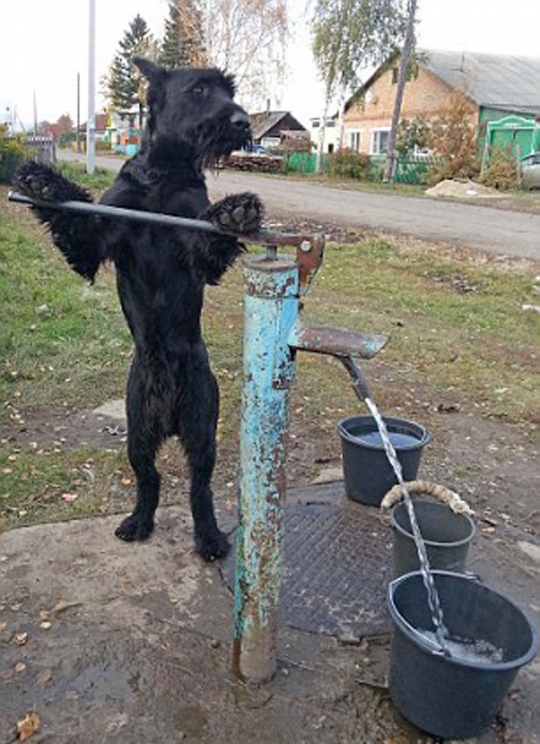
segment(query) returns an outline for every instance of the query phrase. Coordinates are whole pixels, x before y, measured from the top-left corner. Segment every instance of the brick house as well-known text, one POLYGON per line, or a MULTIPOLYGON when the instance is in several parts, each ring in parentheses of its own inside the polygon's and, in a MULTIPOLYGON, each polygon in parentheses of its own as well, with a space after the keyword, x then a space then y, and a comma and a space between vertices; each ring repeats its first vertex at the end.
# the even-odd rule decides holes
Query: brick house
MULTIPOLYGON (((540 59, 498 55, 425 50, 419 53, 418 63, 405 88, 401 119, 410 120, 420 116, 429 121, 437 117, 445 107, 453 93, 462 92, 471 104, 471 119, 478 127, 478 146, 480 155, 487 145, 511 143, 512 147, 519 146, 522 157, 540 147, 539 126, 536 121, 540 116, 540 59)), ((400 57, 395 56, 377 69, 347 103, 344 118, 344 146, 373 156, 385 154, 394 104, 400 57)))

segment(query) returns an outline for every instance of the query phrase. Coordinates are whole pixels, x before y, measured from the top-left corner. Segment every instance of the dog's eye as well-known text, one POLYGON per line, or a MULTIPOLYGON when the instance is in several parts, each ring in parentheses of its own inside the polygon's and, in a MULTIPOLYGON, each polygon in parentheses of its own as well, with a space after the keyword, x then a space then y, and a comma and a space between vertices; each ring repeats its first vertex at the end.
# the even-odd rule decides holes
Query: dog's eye
POLYGON ((197 85, 191 89, 191 92, 196 95, 205 95, 207 90, 205 86, 201 85, 197 85))

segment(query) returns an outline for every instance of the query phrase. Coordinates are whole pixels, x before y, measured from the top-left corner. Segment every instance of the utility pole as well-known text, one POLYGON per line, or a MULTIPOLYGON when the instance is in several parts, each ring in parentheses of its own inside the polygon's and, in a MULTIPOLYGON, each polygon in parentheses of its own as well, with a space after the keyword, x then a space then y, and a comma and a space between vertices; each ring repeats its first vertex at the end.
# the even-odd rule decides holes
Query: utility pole
POLYGON ((81 152, 80 133, 80 74, 78 71, 77 76, 77 88, 76 123, 76 149, 79 154, 81 152))
POLYGON ((408 18, 405 38, 401 55, 394 108, 390 132, 388 139, 386 161, 383 176, 383 182, 389 182, 394 181, 396 166, 395 149, 397 133, 409 67, 410 58, 415 44, 415 25, 417 5, 417 0, 409 0, 408 18))
POLYGON ((88 110, 86 139, 87 152, 86 165, 87 173, 92 174, 95 168, 95 0, 89 0, 89 44, 88 67, 88 110))
POLYGON ((34 88, 33 95, 33 119, 34 117, 33 132, 34 136, 37 137, 38 131, 38 125, 37 106, 36 93, 34 88))

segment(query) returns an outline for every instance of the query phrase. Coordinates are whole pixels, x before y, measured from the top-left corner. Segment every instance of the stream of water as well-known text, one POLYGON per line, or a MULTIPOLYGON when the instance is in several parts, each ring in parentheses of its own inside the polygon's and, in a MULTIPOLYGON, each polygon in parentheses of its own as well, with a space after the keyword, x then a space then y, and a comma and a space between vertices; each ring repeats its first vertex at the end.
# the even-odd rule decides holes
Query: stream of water
POLYGON ((447 643, 449 634, 444 624, 442 609, 431 571, 425 546, 415 513, 413 503, 404 481, 402 468, 385 423, 376 405, 368 396, 364 400, 377 425, 385 452, 395 474, 402 491, 418 553, 423 582, 426 588, 429 606, 432 616, 436 640, 447 657, 452 655, 447 643))

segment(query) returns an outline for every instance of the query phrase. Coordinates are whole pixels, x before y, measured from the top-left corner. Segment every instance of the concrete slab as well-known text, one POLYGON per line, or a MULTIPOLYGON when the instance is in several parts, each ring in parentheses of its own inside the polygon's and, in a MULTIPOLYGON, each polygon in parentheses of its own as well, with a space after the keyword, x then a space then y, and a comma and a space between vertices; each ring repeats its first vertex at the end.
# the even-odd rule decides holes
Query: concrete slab
POLYGON ((101 416, 105 418, 111 419, 125 426, 127 422, 125 403, 125 398, 108 401, 94 410, 93 413, 97 416, 101 416))
MULTIPOLYGON (((280 666, 275 680, 258 690, 235 681, 229 672, 233 597, 220 579, 218 566, 206 565, 193 553, 191 519, 186 509, 162 507, 155 535, 147 544, 129 545, 112 536, 119 517, 98 518, 19 529, 0 535, 0 743, 15 741, 16 723, 34 710, 41 720, 40 730, 30 738, 32 743, 77 744, 117 743, 148 744, 183 741, 278 744, 287 743, 421 744, 434 741, 405 723, 394 710, 385 687, 388 662, 388 638, 348 643, 330 637, 281 628, 279 647, 280 666)), ((519 675, 499 722, 477 742, 535 744, 539 741, 539 671, 537 663, 519 675)), ((482 555, 495 573, 499 569, 487 546, 482 555)), ((525 573, 516 586, 525 597, 528 577, 525 573)), ((322 498, 324 489, 320 486, 315 498, 322 498)))

